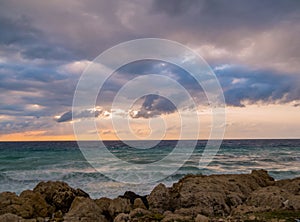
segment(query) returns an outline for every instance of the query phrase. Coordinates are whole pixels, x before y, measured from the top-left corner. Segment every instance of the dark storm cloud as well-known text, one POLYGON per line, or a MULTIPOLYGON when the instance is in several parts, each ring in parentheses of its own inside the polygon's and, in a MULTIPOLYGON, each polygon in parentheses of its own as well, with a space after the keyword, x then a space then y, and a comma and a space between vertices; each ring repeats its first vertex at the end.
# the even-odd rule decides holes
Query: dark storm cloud
POLYGON ((68 111, 66 112, 59 117, 56 121, 59 122, 65 122, 73 120, 72 119, 72 111, 68 111))
MULTIPOLYGON (((215 68, 215 72, 220 82, 225 96, 226 104, 230 106, 244 106, 244 102, 253 103, 259 102, 267 104, 281 103, 282 104, 292 102, 295 100, 300 100, 300 78, 296 75, 288 75, 269 69, 257 69, 236 65, 225 65, 215 68)), ((122 67, 116 74, 111 77, 110 82, 111 88, 105 86, 104 90, 112 90, 113 94, 109 98, 110 102, 124 83, 131 79, 140 75, 145 75, 154 73, 169 77, 177 81, 181 85, 196 99, 198 103, 205 104, 207 103, 203 89, 193 77, 186 71, 175 65, 155 60, 142 60, 122 67), (121 84, 115 84, 122 76, 125 82, 121 84)), ((144 102, 141 107, 138 113, 134 115, 135 118, 142 117, 147 118, 161 114, 175 111, 174 106, 164 98, 160 98, 156 95, 152 95, 143 98, 144 102), (159 106, 164 103, 166 103, 164 108, 159 106)))
MULTIPOLYGON (((267 32, 271 29, 281 30, 283 26, 293 27, 297 31, 293 33, 285 32, 286 38, 275 40, 274 51, 283 52, 292 41, 294 46, 299 44, 299 24, 300 2, 296 0, 279 1, 265 0, 242 1, 234 0, 229 5, 227 1, 203 0, 196 1, 190 0, 182 1, 178 0, 152 1, 93 1, 68 0, 64 3, 67 7, 61 7, 61 2, 53 2, 41 3, 37 1, 31 0, 21 2, 4 0, 0 12, 4 21, 3 36, 7 36, 5 42, 14 42, 14 44, 31 43, 28 47, 24 44, 20 49, 24 57, 31 58, 60 59, 65 60, 82 58, 91 60, 104 50, 124 41, 145 37, 152 37, 169 38, 193 46, 199 46, 209 44, 229 50, 235 54, 245 46, 244 40, 252 40, 256 42, 257 34, 267 32), (13 32, 17 36, 10 36, 13 32), (18 16, 11 16, 13 14, 18 16)), ((294 50, 283 56, 282 60, 287 57, 299 57, 298 50, 294 50)), ((272 55, 275 53, 264 50, 260 54, 272 55)))
POLYGON ((66 122, 76 119, 93 118, 98 117, 103 114, 104 116, 104 112, 103 110, 95 109, 86 109, 88 110, 84 110, 77 112, 72 113, 72 111, 68 111, 64 113, 58 118, 55 120, 60 123, 61 122, 66 122))
POLYGON ((5 115, 15 116, 52 117, 58 113, 63 111, 72 105, 72 101, 75 88, 79 76, 73 76, 68 73, 61 73, 57 71, 56 66, 27 64, 21 63, 14 65, 10 63, 0 64, 0 114, 5 115))
POLYGON ((31 44, 36 41, 38 41, 41 34, 38 30, 33 28, 30 24, 30 22, 28 18, 24 16, 23 16, 18 19, 14 19, 6 18, 2 16, 0 16, 0 23, 1 31, 0 40, 0 44, 10 45, 19 44, 17 45, 24 44, 31 44))
POLYGON ((222 86, 224 92, 226 103, 227 105, 238 106, 244 106, 244 102, 252 103, 261 102, 267 104, 281 103, 285 103, 292 102, 296 100, 300 100, 300 80, 298 77, 279 74, 280 73, 275 73, 269 70, 253 70, 240 67, 234 67, 226 69, 219 71, 217 71, 217 75, 222 86))
POLYGON ((163 114, 167 114, 175 112, 177 110, 174 104, 167 99, 157 95, 151 94, 145 96, 141 98, 143 102, 140 108, 137 110, 132 111, 130 114, 132 118, 150 118, 158 116, 163 114))
POLYGON ((70 60, 75 58, 76 56, 72 55, 71 49, 67 49, 60 45, 59 44, 51 43, 44 32, 36 28, 32 25, 32 21, 29 17, 24 15, 19 17, 13 18, 5 17, 1 14, 0 19, 1 34, 0 37, 0 46, 5 46, 6 50, 20 52, 23 57, 29 59, 43 59, 66 60, 70 60))

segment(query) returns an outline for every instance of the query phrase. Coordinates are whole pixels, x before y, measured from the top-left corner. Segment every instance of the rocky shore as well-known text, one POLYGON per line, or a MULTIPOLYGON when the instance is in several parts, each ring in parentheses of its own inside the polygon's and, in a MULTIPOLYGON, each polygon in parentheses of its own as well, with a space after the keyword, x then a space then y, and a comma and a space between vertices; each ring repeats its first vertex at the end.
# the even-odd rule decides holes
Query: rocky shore
POLYGON ((300 220, 300 178, 276 181, 263 170, 254 170, 250 174, 224 175, 213 175, 209 176, 199 175, 188 175, 170 187, 160 184, 155 187, 149 195, 141 196, 131 191, 125 192, 125 194, 114 199, 103 197, 99 199, 91 199, 87 193, 80 189, 75 189, 63 182, 41 182, 32 190, 25 190, 19 195, 9 192, 0 193, 0 222, 40 222, 44 221, 89 222, 149 222, 194 221, 198 222, 219 221, 294 221, 300 220))

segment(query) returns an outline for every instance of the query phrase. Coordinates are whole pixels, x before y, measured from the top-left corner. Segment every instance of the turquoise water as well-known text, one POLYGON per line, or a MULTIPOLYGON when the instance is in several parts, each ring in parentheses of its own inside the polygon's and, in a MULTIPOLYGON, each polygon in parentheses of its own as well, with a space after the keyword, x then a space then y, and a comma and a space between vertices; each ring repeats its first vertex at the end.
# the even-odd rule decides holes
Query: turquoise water
MULTIPOLYGON (((25 189, 32 189, 38 182, 48 180, 61 180, 66 182, 73 187, 80 188, 89 193, 92 197, 97 198, 102 196, 113 197, 123 194, 127 190, 133 190, 138 193, 143 194, 149 193, 156 183, 138 185, 126 184, 113 180, 106 175, 115 174, 120 171, 122 166, 117 165, 112 167, 109 159, 101 159, 105 168, 105 175, 96 171, 83 156, 76 142, 0 142, 0 192, 9 191, 19 193, 25 189)), ((207 141, 199 141, 190 159, 176 172, 160 182, 170 185, 185 175, 190 173, 195 174, 201 173, 206 174, 247 173, 254 169, 265 169, 269 171, 270 175, 277 179, 300 177, 300 140, 225 140, 213 161, 204 169, 198 169, 199 159, 207 141)), ((155 163, 170 153, 178 141, 163 141, 151 149, 134 149, 123 143, 118 141, 105 142, 111 153, 124 161, 137 164, 155 163)), ((98 148, 96 142, 89 142, 89 148, 98 148)), ((169 165, 173 164, 176 168, 176 160, 170 161, 169 165)), ((129 167, 127 171, 136 170, 129 167)), ((100 151, 95 149, 95 153, 100 151)))

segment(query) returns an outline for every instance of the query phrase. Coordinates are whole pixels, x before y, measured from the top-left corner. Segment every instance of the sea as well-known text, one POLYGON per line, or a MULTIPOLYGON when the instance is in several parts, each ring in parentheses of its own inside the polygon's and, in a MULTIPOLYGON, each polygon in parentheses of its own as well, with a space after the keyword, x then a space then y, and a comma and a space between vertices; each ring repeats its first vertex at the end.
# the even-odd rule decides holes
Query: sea
MULTIPOLYGON (((120 165, 121 164, 112 166, 109 159, 99 159, 105 167, 105 172, 94 168, 93 164, 84 156, 76 141, 38 142, 0 142, 0 192, 9 191, 19 194, 24 190, 29 189, 33 189, 40 181, 63 181, 75 188, 80 188, 90 194, 92 198, 108 197, 113 198, 123 194, 126 190, 131 190, 141 195, 149 194, 154 187, 159 183, 164 183, 169 187, 187 174, 201 174, 205 175, 218 174, 236 174, 249 173, 255 169, 266 169, 275 180, 300 177, 300 140, 278 139, 267 139, 265 140, 224 140, 221 145, 219 150, 210 163, 203 168, 199 168, 199 156, 201 156, 206 145, 207 141, 203 140, 197 141, 196 145, 191 155, 184 164, 178 163, 174 160, 167 164, 177 169, 170 175, 166 175, 158 181, 154 181, 147 183, 125 183, 109 176, 121 172, 124 174, 124 166, 120 165)), ((129 172, 139 170, 135 167, 139 164, 148 164, 157 165, 162 164, 159 160, 169 155, 179 141, 160 141, 152 149, 142 149, 137 152, 129 145, 120 141, 106 141, 105 146, 115 157, 132 164, 132 170, 130 164, 126 164, 126 171, 129 172)), ((88 142, 90 148, 94 148, 96 152, 100 152, 95 141, 88 142)), ((145 145, 151 141, 143 141, 145 145)))

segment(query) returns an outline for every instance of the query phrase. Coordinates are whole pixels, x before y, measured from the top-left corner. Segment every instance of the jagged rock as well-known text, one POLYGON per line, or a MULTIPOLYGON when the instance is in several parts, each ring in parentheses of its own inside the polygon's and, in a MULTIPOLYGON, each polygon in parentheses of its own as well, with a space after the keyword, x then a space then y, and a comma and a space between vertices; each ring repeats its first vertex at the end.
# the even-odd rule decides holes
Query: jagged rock
POLYGON ((0 215, 0 221, 3 222, 18 222, 23 218, 21 218, 18 216, 14 214, 8 213, 4 213, 6 214, 0 215))
POLYGON ((140 198, 136 198, 134 201, 133 208, 138 208, 147 209, 147 208, 144 204, 144 203, 140 198))
POLYGON ((41 182, 35 187, 33 191, 37 193, 39 193, 44 197, 48 204, 54 206, 56 211, 60 210, 64 213, 66 213, 70 207, 75 197, 78 196, 89 197, 89 195, 83 191, 79 189, 76 190, 70 187, 67 183, 63 182, 56 181, 56 182, 49 181, 47 182, 41 182))
POLYGON ((22 192, 20 196, 18 196, 14 193, 6 192, 0 194, 0 215, 6 213, 10 213, 15 214, 22 217, 23 218, 27 218, 46 217, 51 215, 53 211, 52 207, 48 205, 41 195, 37 193, 35 193, 29 190, 27 190, 22 192))
POLYGON ((175 211, 181 215, 191 215, 195 218, 197 214, 201 214, 213 216, 219 215, 220 216, 229 215, 231 210, 244 202, 251 193, 255 190, 265 186, 269 186, 274 184, 274 179, 268 175, 266 171, 262 170, 254 170, 251 174, 237 175, 215 175, 209 176, 195 175, 190 175, 185 177, 175 184, 170 188, 167 188, 162 184, 157 185, 148 197, 149 209, 155 212, 161 213, 167 210, 175 211))
POLYGON ((122 213, 129 213, 132 208, 131 209, 131 205, 129 199, 121 198, 119 197, 112 200, 111 201, 108 209, 109 213, 113 218, 119 214, 122 213))
POLYGON ((103 211, 108 211, 108 209, 112 200, 110 198, 102 197, 103 198, 96 199, 95 202, 101 209, 103 211))
POLYGON ((263 187, 267 186, 271 186, 275 184, 275 182, 274 178, 271 177, 266 170, 260 169, 262 170, 253 170, 250 175, 251 176, 254 178, 259 186, 263 187))
POLYGON ((163 184, 160 184, 155 187, 147 198, 147 199, 149 206, 149 210, 157 212, 162 213, 165 211, 170 209, 170 193, 168 188, 163 184))
POLYGON ((195 175, 186 176, 169 188, 162 184, 157 185, 149 196, 140 196, 130 191, 119 197, 112 200, 108 198, 102 198, 94 200, 90 199, 86 193, 79 189, 74 189, 62 182, 44 182, 37 185, 34 191, 27 190, 22 192, 19 196, 14 193, 6 192, 0 194, 0 222, 11 221, 25 222, 66 221, 116 222, 125 221, 135 222, 172 221, 194 221, 199 222, 212 221, 234 221, 255 220, 270 221, 277 220, 276 216, 270 218, 270 212, 286 212, 297 217, 300 210, 300 178, 289 180, 274 181, 264 170, 254 170, 251 174, 231 175, 213 175, 209 176, 195 175))
POLYGON ((127 191, 124 193, 125 194, 118 197, 129 199, 131 204, 134 204, 134 201, 139 198, 141 199, 143 203, 146 207, 146 208, 150 207, 148 205, 147 196, 141 196, 131 191, 127 191))
POLYGON ((99 199, 94 200, 96 201, 94 202, 99 206, 100 210, 100 213, 104 215, 105 216, 107 220, 112 221, 113 219, 114 218, 110 215, 109 208, 110 204, 112 200, 109 198, 103 197, 99 199))
POLYGON ((193 210, 193 214, 202 214, 211 216, 215 216, 217 215, 222 216, 230 214, 231 209, 244 202, 249 194, 255 190, 264 186, 267 186, 274 183, 274 179, 269 176, 265 170, 255 170, 251 174, 235 175, 217 175, 207 176, 197 175, 195 176, 191 175, 185 177, 171 187, 169 191, 170 196, 170 205, 168 209, 175 210, 182 208, 190 208, 193 210))
POLYGON ((16 194, 11 192, 4 192, 0 194, 0 215, 3 214, 8 213, 15 214, 19 215, 22 214, 22 216, 28 217, 32 215, 32 211, 33 211, 31 207, 25 206, 22 210, 21 202, 16 194), (21 211, 23 212, 20 212, 21 211))
POLYGON ((30 190, 25 190, 27 191, 23 191, 20 195, 20 199, 24 201, 24 203, 22 204, 30 206, 33 208, 33 214, 31 217, 35 218, 38 217, 45 217, 52 216, 50 215, 54 212, 54 208, 48 204, 42 196, 41 194, 37 193, 34 192, 30 190))
POLYGON ((129 214, 121 213, 119 214, 115 217, 114 222, 130 222, 131 220, 130 215, 129 214))
POLYGON ((199 214, 198 214, 195 219, 195 222, 209 222, 209 218, 203 215, 199 214))
POLYGON ((90 222, 108 222, 108 220, 100 213, 101 211, 100 207, 91 199, 86 197, 76 197, 72 203, 72 204, 69 211, 66 215, 65 214, 64 221, 69 222, 83 222, 81 221, 90 222))

